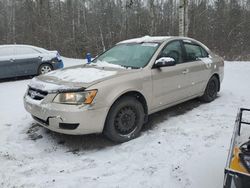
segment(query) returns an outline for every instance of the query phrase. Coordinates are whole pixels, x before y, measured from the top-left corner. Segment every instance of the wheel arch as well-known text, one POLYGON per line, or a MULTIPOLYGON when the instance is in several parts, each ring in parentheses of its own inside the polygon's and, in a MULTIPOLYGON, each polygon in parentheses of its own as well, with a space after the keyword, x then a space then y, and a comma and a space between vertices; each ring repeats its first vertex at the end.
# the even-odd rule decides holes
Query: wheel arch
POLYGON ((120 94, 119 96, 115 97, 111 104, 111 105, 108 110, 108 112, 106 116, 105 122, 106 124, 106 120, 111 109, 114 104, 122 98, 128 96, 132 96, 136 98, 142 105, 144 110, 145 115, 145 119, 144 121, 146 122, 148 118, 148 105, 147 101, 145 97, 141 92, 134 90, 128 90, 130 91, 125 91, 120 94))
POLYGON ((114 98, 113 102, 109 109, 107 114, 106 117, 102 133, 104 134, 110 139, 116 142, 120 142, 119 143, 127 141, 131 139, 131 136, 135 138, 138 136, 143 125, 147 119, 147 103, 146 99, 141 92, 132 90, 128 91, 126 91, 121 93, 119 96, 114 98), (129 101, 123 100, 123 106, 127 104, 127 103, 128 101, 132 106, 135 102, 134 100, 136 100, 142 104, 142 105, 140 108, 140 113, 141 115, 139 119, 140 119, 139 125, 136 125, 136 128, 131 132, 127 135, 121 135, 117 133, 114 129, 114 125, 112 125, 113 120, 110 121, 109 116, 110 118, 109 114, 110 114, 112 118, 112 114, 109 113, 112 111, 112 107, 115 106, 119 105, 119 103, 116 103, 122 99, 126 99, 126 96, 128 100, 129 98, 131 99, 130 103, 129 101), (144 114, 142 114, 143 112, 144 109, 144 114), (132 100, 132 104, 131 102, 132 100))
POLYGON ((218 91, 220 91, 221 87, 220 77, 218 73, 214 73, 211 77, 212 79, 212 77, 216 77, 218 79, 219 83, 218 91))

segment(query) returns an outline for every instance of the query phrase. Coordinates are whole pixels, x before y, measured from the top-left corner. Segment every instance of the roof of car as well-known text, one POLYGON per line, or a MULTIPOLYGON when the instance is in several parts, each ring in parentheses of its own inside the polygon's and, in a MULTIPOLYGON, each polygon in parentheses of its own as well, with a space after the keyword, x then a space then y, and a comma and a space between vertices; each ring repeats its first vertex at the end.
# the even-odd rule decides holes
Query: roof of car
POLYGON ((144 37, 130 39, 119 42, 118 44, 129 43, 136 43, 153 42, 159 42, 161 43, 171 39, 180 39, 190 41, 194 41, 199 42, 194 39, 188 37, 176 36, 142 36, 144 37))
POLYGON ((43 48, 30 45, 20 44, 6 44, 4 45, 0 45, 0 49, 2 47, 27 47, 35 49, 42 52, 46 52, 49 51, 43 48))
POLYGON ((171 38, 170 36, 152 36, 154 37, 150 36, 145 36, 143 37, 130 39, 119 42, 118 44, 129 43, 136 43, 151 42, 163 42, 171 38))
POLYGON ((118 44, 131 43, 137 43, 152 42, 159 42, 161 43, 167 40, 172 39, 191 39, 186 37, 170 36, 145 36, 143 37, 130 39, 119 42, 118 44))
POLYGON ((176 36, 145 36, 143 37, 130 39, 122 41, 116 44, 120 44, 135 43, 145 43, 149 42, 147 43, 153 42, 158 43, 162 43, 166 41, 171 40, 177 39, 182 40, 188 42, 193 42, 197 43, 201 45, 207 50, 209 50, 209 48, 200 42, 194 39, 188 37, 176 36))

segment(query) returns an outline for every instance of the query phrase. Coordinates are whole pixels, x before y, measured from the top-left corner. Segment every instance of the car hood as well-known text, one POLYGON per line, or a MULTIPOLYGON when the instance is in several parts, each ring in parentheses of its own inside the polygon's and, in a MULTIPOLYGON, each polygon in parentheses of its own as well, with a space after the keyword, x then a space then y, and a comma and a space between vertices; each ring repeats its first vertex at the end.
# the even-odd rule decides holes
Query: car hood
POLYGON ((33 78, 30 83, 29 86, 35 89, 46 91, 51 93, 56 92, 74 90, 83 90, 97 83, 120 76, 124 74, 128 74, 139 70, 137 69, 127 69, 120 67, 121 68, 111 67, 99 67, 92 65, 88 65, 84 64, 86 65, 81 65, 62 69, 55 71, 33 78))

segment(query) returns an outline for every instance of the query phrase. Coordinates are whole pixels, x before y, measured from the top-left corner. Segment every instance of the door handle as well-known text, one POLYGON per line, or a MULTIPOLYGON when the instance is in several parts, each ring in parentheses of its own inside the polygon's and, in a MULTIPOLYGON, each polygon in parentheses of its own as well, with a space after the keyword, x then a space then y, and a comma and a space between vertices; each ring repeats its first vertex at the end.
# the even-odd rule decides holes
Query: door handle
POLYGON ((184 74, 185 74, 189 73, 189 69, 186 69, 181 72, 184 74))

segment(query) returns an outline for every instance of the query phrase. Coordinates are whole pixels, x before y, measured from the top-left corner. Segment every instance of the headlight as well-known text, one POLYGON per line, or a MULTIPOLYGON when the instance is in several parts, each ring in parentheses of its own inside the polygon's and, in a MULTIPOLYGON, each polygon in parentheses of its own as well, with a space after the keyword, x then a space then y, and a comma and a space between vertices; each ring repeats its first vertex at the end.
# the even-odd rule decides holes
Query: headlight
POLYGON ((91 104, 93 101, 97 93, 97 90, 92 90, 90 91, 79 92, 61 93, 57 94, 53 101, 54 103, 69 104, 76 105, 87 104, 91 104))

